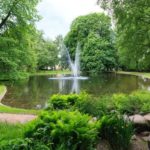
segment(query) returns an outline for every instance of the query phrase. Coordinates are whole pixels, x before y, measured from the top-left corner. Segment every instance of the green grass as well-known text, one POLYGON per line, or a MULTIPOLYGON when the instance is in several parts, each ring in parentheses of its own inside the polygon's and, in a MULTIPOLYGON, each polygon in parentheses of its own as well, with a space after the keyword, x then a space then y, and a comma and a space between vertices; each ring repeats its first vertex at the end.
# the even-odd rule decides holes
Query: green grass
POLYGON ((8 113, 21 114, 31 114, 38 115, 40 112, 40 110, 33 110, 23 109, 15 108, 7 106, 0 104, 0 113, 8 113))
POLYGON ((31 76, 36 75, 50 75, 63 74, 69 74, 72 72, 68 70, 55 70, 53 71, 40 71, 33 73, 30 74, 31 76))
POLYGON ((150 78, 150 73, 148 72, 130 72, 122 71, 118 71, 115 73, 122 74, 133 75, 137 76, 141 76, 146 78, 150 78))
POLYGON ((4 85, 0 85, 0 95, 5 91, 6 87, 4 85))
POLYGON ((12 124, 4 123, 0 122, 0 144, 1 146, 1 142, 2 142, 18 138, 23 138, 24 130, 24 125, 18 124, 12 124))

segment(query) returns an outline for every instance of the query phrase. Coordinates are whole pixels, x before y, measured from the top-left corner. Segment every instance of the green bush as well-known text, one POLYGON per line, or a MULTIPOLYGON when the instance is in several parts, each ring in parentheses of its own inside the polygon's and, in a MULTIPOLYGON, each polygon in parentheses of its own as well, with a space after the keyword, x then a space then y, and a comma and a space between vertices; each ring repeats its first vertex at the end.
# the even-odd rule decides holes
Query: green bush
POLYGON ((118 112, 121 114, 128 114, 145 113, 149 113, 150 111, 150 92, 148 91, 137 91, 130 94, 115 94, 111 96, 112 95, 104 95, 100 97, 95 97, 90 95, 86 93, 85 92, 78 95, 77 94, 63 95, 55 95, 50 99, 49 104, 47 109, 51 109, 49 110, 56 109, 78 109, 80 112, 89 114, 90 115, 98 117, 102 117, 102 116, 110 114, 112 112, 118 112))
POLYGON ((113 150, 127 150, 130 142, 130 140, 133 134, 133 131, 131 123, 127 122, 122 118, 121 118, 116 115, 112 115, 108 116, 103 116, 101 120, 100 121, 101 125, 100 126, 100 137, 103 139, 108 140, 113 150))
POLYGON ((122 115, 124 113, 131 114, 142 113, 146 113, 150 112, 150 92, 148 91, 137 91, 135 92, 134 92, 128 95, 126 94, 114 94, 112 98, 113 100, 114 106, 115 104, 115 109, 119 111, 122 115))
POLYGON ((63 95, 57 94, 55 95, 53 95, 50 99, 48 103, 48 110, 49 108, 54 109, 65 109, 69 108, 69 107, 74 105, 80 98, 80 95, 76 94, 63 95))
POLYGON ((36 120, 31 123, 28 127, 26 131, 25 137, 28 138, 32 138, 36 143, 41 142, 45 145, 49 147, 52 147, 53 150, 57 150, 61 148, 65 150, 74 150, 81 149, 88 150, 92 149, 96 141, 97 136, 98 132, 97 131, 98 123, 97 121, 93 121, 91 117, 87 115, 81 113, 77 111, 73 111, 71 112, 64 110, 60 110, 58 111, 46 112, 46 111, 36 120))
POLYGON ((0 150, 53 150, 45 145, 42 144, 44 143, 38 142, 38 144, 35 140, 34 142, 33 139, 29 139, 28 138, 24 139, 17 139, 9 141, 1 145, 0 150))
POLYGON ((103 115, 110 114, 111 112, 114 108, 111 98, 111 96, 102 96, 97 98, 89 95, 86 98, 86 99, 79 101, 76 105, 76 106, 78 109, 80 111, 99 118, 103 116, 103 115))

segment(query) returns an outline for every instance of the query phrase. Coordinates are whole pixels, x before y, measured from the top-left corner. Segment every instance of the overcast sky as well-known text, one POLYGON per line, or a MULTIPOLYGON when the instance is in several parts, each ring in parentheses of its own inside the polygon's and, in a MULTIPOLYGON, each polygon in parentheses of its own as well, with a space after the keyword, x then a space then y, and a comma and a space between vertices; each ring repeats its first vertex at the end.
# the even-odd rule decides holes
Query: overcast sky
POLYGON ((44 18, 39 22, 37 24, 37 28, 44 31, 45 37, 47 37, 53 39, 58 35, 61 34, 64 36, 69 30, 71 22, 77 17, 81 15, 85 15, 94 12, 99 12, 101 11, 100 7, 96 5, 96 1, 98 0, 42 0, 41 4, 40 2, 39 4, 37 10, 38 8, 39 14, 44 18))

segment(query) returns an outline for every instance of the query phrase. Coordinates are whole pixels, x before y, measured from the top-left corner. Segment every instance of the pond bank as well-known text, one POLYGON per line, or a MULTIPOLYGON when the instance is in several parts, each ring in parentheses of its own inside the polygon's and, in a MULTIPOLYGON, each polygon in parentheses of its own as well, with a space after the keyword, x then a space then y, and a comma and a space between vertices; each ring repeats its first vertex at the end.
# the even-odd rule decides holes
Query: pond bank
POLYGON ((29 114, 36 115, 40 113, 40 110, 34 110, 22 109, 10 107, 2 104, 1 101, 5 95, 7 91, 7 90, 6 86, 2 85, 0 85, 0 113, 4 113, 19 114, 29 114))
POLYGON ((1 89, 0 92, 0 122, 15 123, 25 123, 34 119, 37 117, 35 114, 38 114, 38 111, 34 110, 26 110, 22 109, 12 108, 8 106, 3 105, 1 102, 2 99, 5 95, 7 91, 7 90, 6 86, 4 86, 2 85, 0 89, 1 89))
POLYGON ((135 72, 121 71, 116 71, 115 73, 119 74, 123 74, 130 75, 138 76, 150 79, 150 73, 146 72, 135 72))
POLYGON ((7 91, 7 90, 6 86, 2 85, 0 85, 0 104, 3 97, 4 97, 7 91))

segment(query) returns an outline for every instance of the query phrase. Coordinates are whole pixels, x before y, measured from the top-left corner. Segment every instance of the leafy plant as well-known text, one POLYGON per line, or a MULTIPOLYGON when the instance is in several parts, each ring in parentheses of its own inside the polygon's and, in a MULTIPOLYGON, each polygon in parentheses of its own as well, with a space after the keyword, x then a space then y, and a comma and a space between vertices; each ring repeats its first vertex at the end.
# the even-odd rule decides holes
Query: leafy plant
POLYGON ((42 143, 40 142, 36 142, 32 140, 34 139, 30 139, 26 138, 27 139, 18 139, 12 140, 2 144, 0 148, 0 150, 53 150, 49 147, 48 147, 42 143))
POLYGON ((97 133, 98 135, 97 129, 98 123, 97 121, 93 121, 91 117, 89 116, 76 111, 71 112, 63 110, 64 111, 60 110, 59 111, 47 112, 43 112, 43 114, 35 121, 29 125, 26 132, 25 137, 30 138, 37 142, 41 142, 49 147, 52 147, 53 150, 57 150, 57 146, 62 147, 66 150, 67 150, 88 149, 86 150, 92 149, 96 141, 97 133))
POLYGON ((50 99, 48 103, 48 108, 46 109, 51 109, 49 108, 54 109, 65 109, 69 108, 69 107, 74 105, 80 98, 80 95, 74 94, 65 95, 55 94, 57 95, 53 95, 50 99))
POLYGON ((150 107, 150 92, 148 91, 138 91, 134 92, 128 95, 126 94, 114 94, 112 98, 113 98, 113 102, 117 110, 121 113, 135 114, 136 113, 146 113, 150 112, 149 105, 150 107))
POLYGON ((110 115, 108 116, 103 116, 101 120, 100 121, 101 125, 100 126, 100 137, 103 139, 108 140, 113 150, 127 150, 130 142, 130 140, 133 134, 132 124, 126 121, 122 118, 116 115, 110 115))
POLYGON ((111 98, 111 96, 107 96, 95 97, 88 95, 87 96, 84 100, 79 101, 76 105, 76 106, 78 109, 79 110, 84 113, 86 113, 93 116, 98 117, 99 117, 99 118, 103 116, 103 115, 110 114, 110 113, 114 108, 111 98))

